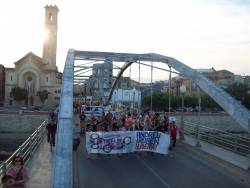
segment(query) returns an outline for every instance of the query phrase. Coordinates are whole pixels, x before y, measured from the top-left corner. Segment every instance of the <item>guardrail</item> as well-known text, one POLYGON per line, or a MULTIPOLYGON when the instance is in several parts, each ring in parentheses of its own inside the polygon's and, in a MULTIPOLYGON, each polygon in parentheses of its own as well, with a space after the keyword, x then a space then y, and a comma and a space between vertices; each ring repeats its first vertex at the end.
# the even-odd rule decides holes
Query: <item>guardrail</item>
POLYGON ((217 129, 199 125, 191 122, 185 121, 184 122, 184 132, 185 134, 195 138, 198 140, 201 140, 209 143, 223 148, 239 154, 245 156, 249 156, 250 154, 250 135, 249 137, 245 137, 240 135, 217 129))
MULTIPOLYGON (((24 163, 27 163, 31 158, 34 153, 42 141, 44 137, 46 131, 46 127, 47 121, 44 121, 27 139, 9 158, 0 164, 0 179, 3 176, 11 165, 12 160, 14 156, 18 156, 17 155, 22 157, 24 161, 24 163)), ((1 186, 1 182, 0 184, 1 186)))

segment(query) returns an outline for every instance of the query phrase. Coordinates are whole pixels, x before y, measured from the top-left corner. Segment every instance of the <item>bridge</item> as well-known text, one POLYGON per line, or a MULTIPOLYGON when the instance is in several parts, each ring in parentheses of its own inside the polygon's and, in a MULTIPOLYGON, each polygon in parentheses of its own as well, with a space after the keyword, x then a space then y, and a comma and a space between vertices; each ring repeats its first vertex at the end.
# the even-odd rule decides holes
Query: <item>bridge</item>
MULTIPOLYGON (((86 149, 83 147, 85 140, 81 139, 81 146, 77 152, 72 152, 72 134, 73 126, 77 120, 73 112, 73 99, 74 75, 75 61, 84 60, 100 61, 123 62, 121 67, 112 86, 109 96, 105 102, 109 104, 113 92, 119 79, 125 70, 134 63, 153 62, 160 62, 168 65, 170 69, 169 72, 174 72, 191 79, 199 88, 205 92, 219 104, 245 132, 250 133, 250 112, 237 101, 220 88, 197 71, 173 58, 156 54, 139 54, 117 53, 77 51, 70 49, 67 55, 63 76, 58 118, 58 126, 55 149, 51 152, 47 143, 43 138, 45 134, 45 121, 13 155, 20 154, 25 156, 31 177, 29 183, 29 187, 52 187, 56 188, 83 187, 192 187, 250 187, 250 176, 249 172, 250 162, 249 156, 250 152, 250 139, 241 137, 224 131, 209 128, 204 126, 200 126, 192 122, 183 120, 181 117, 177 117, 177 124, 184 124, 186 136, 184 141, 178 143, 178 145, 168 156, 156 154, 136 153, 119 156, 115 155, 92 155, 91 159, 87 159, 86 149), (197 141, 200 143, 201 147, 197 148, 197 141), (174 68, 177 72, 170 70, 174 68), (239 138, 243 141, 238 142, 239 138)), ((3 173, 9 165, 10 159, 1 164, 1 172, 3 173)))

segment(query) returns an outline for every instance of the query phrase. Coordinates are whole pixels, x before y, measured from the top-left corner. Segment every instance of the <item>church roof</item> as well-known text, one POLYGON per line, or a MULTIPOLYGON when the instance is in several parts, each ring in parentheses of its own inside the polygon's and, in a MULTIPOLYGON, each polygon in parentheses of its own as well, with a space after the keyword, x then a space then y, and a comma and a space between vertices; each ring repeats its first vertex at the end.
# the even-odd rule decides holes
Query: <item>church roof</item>
POLYGON ((20 63, 26 58, 30 56, 36 60, 40 63, 43 64, 43 59, 40 57, 31 52, 30 52, 23 57, 17 61, 16 60, 15 64, 19 64, 20 63))

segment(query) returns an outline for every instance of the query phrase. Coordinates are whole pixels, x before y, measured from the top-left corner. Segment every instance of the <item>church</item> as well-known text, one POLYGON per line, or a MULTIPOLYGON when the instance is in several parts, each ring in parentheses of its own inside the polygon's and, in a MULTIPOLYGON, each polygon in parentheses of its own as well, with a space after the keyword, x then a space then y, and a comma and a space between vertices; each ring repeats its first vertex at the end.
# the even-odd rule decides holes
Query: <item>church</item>
POLYGON ((36 106, 47 105, 51 106, 54 105, 59 104, 61 83, 62 81, 62 73, 59 72, 56 63, 57 40, 58 20, 58 14, 59 10, 57 6, 47 5, 45 8, 45 24, 44 26, 48 36, 43 43, 43 57, 40 57, 35 54, 30 52, 20 59, 15 62, 15 68, 5 68, 5 93, 4 106, 36 106), (13 94, 11 93, 12 89, 17 87, 22 88, 27 90, 27 100, 14 100, 13 94), (38 94, 38 93, 44 92, 48 94, 44 102, 38 94))

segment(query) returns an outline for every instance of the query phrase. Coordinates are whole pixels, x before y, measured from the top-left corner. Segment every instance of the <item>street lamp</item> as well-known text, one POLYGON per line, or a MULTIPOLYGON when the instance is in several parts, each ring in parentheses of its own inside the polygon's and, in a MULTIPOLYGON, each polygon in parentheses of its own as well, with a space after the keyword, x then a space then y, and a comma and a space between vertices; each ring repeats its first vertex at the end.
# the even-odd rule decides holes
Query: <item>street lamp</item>
POLYGON ((182 96, 182 108, 181 119, 180 134, 181 132, 180 136, 180 140, 184 140, 184 123, 183 119, 184 111, 184 95, 186 91, 186 86, 182 84, 180 87, 180 92, 182 96))
POLYGON ((199 107, 198 112, 198 124, 196 128, 197 130, 197 140, 196 147, 201 147, 200 140, 200 119, 201 105, 201 100, 200 89, 197 85, 198 95, 198 109, 199 107))
POLYGON ((135 102, 135 95, 136 89, 134 87, 132 91, 133 91, 133 109, 132 107, 133 111, 132 113, 134 114, 134 110, 135 102))
POLYGON ((115 93, 114 97, 114 107, 116 110, 116 105, 117 95, 116 97, 117 92, 115 91, 114 95, 115 93))

